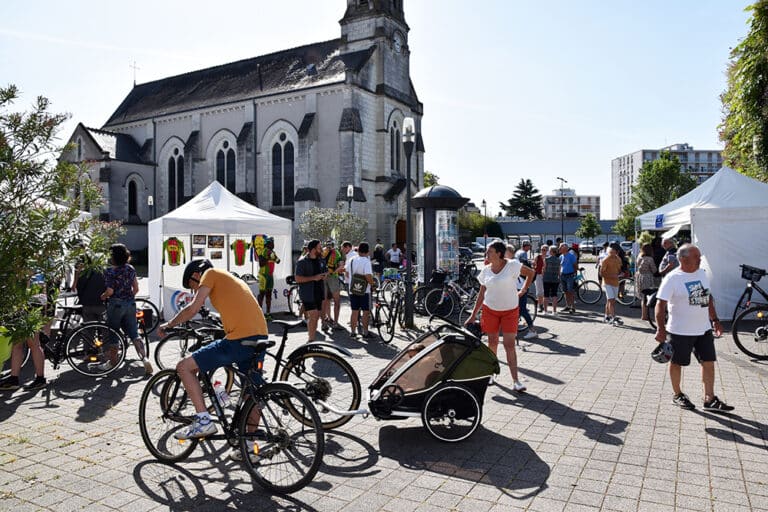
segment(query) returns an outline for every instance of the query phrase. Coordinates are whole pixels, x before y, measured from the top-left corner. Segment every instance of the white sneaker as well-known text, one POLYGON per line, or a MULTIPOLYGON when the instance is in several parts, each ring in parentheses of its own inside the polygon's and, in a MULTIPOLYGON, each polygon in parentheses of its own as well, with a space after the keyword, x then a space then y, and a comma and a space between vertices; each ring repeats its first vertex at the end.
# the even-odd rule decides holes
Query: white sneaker
POLYGON ((527 389, 525 385, 518 381, 515 381, 513 387, 514 391, 519 392, 525 392, 527 389))
POLYGON ((496 375, 494 374, 492 374, 489 379, 488 385, 494 385, 496 382, 496 375))
POLYGON ((217 431, 217 425, 209 418, 202 420, 198 417, 196 417, 192 424, 184 431, 179 431, 174 434, 174 438, 181 440, 196 438, 200 438, 215 434, 217 431))
POLYGON ((93 365, 97 370, 102 372, 106 372, 112 369, 114 366, 110 360, 108 360, 101 363, 94 363, 93 365))
POLYGON ((531 339, 537 337, 537 334, 533 329, 529 328, 529 330, 523 337, 523 339, 531 339))
POLYGON ((152 375, 153 373, 153 367, 151 363, 147 358, 143 359, 143 365, 145 370, 145 374, 148 375, 152 375))

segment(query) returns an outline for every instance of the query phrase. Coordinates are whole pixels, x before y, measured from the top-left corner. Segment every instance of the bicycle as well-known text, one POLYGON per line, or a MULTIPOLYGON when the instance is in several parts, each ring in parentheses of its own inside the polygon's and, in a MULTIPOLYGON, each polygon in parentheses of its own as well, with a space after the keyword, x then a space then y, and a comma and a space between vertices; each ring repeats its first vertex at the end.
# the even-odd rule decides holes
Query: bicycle
MULTIPOLYGON (((239 380, 241 392, 232 411, 217 398, 209 373, 199 372, 204 397, 214 412, 216 422, 223 428, 223 433, 210 435, 203 439, 176 440, 174 434, 190 425, 195 417, 195 410, 175 370, 163 370, 151 377, 142 393, 139 408, 139 425, 143 442, 153 456, 163 463, 181 462, 188 457, 202 440, 225 440, 234 448, 239 448, 243 463, 258 485, 270 491, 280 493, 293 493, 311 482, 321 465, 324 452, 324 433, 320 418, 312 403, 304 394, 288 383, 264 383, 260 378, 262 363, 255 363, 244 372, 229 366, 239 380)), ((264 340, 254 341, 248 340, 243 342, 250 344, 260 352, 275 343, 264 340)))
POLYGON ((767 270, 743 264, 740 265, 742 278, 748 281, 744 291, 737 302, 733 315, 734 322, 738 315, 743 311, 754 305, 763 305, 768 304, 768 293, 756 284, 765 275, 767 270), (765 302, 752 301, 753 292, 756 291, 765 299, 765 302))
POLYGON ((756 304, 744 310, 734 319, 732 327, 732 336, 737 347, 745 354, 758 360, 768 360, 768 304, 756 304))
POLYGON ((623 278, 619 280, 618 293, 616 299, 616 301, 625 306, 632 306, 637 300, 637 295, 634 276, 629 278, 623 278))
POLYGON ((287 294, 288 307, 290 314, 296 317, 304 317, 304 311, 303 304, 300 298, 299 291, 299 286, 295 280, 295 276, 291 275, 286 277, 286 283, 289 287, 287 294))
POLYGON ((463 309, 474 307, 474 303, 478 293, 478 290, 471 288, 467 290, 463 288, 451 278, 446 280, 441 288, 436 288, 427 293, 424 300, 424 307, 428 315, 449 318, 454 312, 456 305, 458 304, 460 314, 463 309))
MULTIPOLYGON (((574 280, 574 291, 579 299, 586 304, 595 304, 601 300, 603 296, 603 291, 599 284, 593 280, 587 280, 584 274, 585 268, 580 266, 574 280)), ((561 304, 565 301, 565 294, 561 284, 558 290, 558 303, 561 304)))
POLYGON ((404 329, 404 290, 396 288, 389 303, 383 298, 381 290, 378 290, 374 298, 373 310, 371 316, 371 326, 376 327, 380 337, 385 344, 390 343, 394 337, 395 327, 398 322, 404 329))
POLYGON ((147 298, 139 298, 135 298, 136 310, 145 312, 145 328, 146 334, 150 334, 156 329, 159 324, 161 317, 158 307, 147 298), (151 310, 151 315, 146 313, 147 310, 151 310))
MULTIPOLYGON (((345 413, 358 408, 361 400, 361 388, 358 376, 346 359, 351 358, 352 352, 327 342, 315 342, 304 344, 290 353, 287 357, 283 357, 289 330, 304 324, 303 320, 288 321, 274 320, 270 323, 283 326, 283 334, 276 354, 265 353, 276 362, 271 381, 289 381, 312 400, 316 404, 324 428, 329 429, 340 427, 351 419, 351 415, 345 413)), ((197 328, 188 327, 169 329, 168 335, 159 341, 155 349, 155 362, 160 369, 174 368, 178 361, 215 339, 223 338, 221 327, 214 324, 197 328)), ((228 373, 225 375, 217 374, 215 378, 224 382, 226 391, 231 390, 235 374, 228 373)))

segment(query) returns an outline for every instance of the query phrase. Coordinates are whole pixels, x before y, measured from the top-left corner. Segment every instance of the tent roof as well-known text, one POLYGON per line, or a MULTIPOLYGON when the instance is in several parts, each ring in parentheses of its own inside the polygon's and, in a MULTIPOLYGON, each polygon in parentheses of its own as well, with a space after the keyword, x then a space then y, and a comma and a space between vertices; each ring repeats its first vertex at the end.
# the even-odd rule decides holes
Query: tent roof
POLYGON ((218 181, 214 181, 207 187, 182 206, 157 219, 151 221, 150 225, 157 223, 162 224, 162 232, 169 234, 219 233, 235 233, 248 234, 257 232, 264 229, 265 224, 269 225, 269 232, 276 235, 291 235, 292 221, 260 209, 240 199, 221 185, 218 181))
POLYGON ((691 209, 700 208, 753 207, 768 207, 768 184, 759 181, 739 173, 728 167, 722 167, 719 171, 695 189, 673 201, 661 207, 639 216, 640 229, 665 230, 677 226, 689 225, 691 221, 691 209))

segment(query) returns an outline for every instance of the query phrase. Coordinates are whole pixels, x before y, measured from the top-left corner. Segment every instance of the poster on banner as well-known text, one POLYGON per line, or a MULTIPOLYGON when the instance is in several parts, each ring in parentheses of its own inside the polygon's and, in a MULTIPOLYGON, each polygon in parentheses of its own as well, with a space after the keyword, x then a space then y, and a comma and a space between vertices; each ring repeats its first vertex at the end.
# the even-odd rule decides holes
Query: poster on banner
MULTIPOLYGON (((420 208, 417 212, 417 220, 416 222, 417 230, 416 251, 417 255, 422 255, 422 260, 425 253, 424 226, 424 211, 420 208)), ((421 283, 425 283, 425 273, 423 260, 417 263, 417 282, 421 283)))
POLYGON ((436 266, 447 271, 453 275, 458 275, 459 267, 458 255, 459 250, 457 212, 454 210, 436 210, 436 221, 435 225, 436 229, 436 266))

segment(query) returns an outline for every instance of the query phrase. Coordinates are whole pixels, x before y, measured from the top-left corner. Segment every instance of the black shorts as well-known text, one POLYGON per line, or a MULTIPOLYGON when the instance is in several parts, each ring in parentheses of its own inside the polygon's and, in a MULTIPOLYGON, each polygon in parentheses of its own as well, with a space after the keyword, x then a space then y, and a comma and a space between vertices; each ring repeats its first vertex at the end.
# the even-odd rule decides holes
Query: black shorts
POLYGON ((543 282, 544 290, 544 296, 548 298, 555 298, 558 296, 558 292, 559 282, 543 282))
POLYGON ((367 293, 364 295, 355 295, 350 293, 349 297, 350 301, 350 307, 352 311, 370 311, 370 306, 369 296, 367 293))
POLYGON ((302 303, 305 311, 307 312, 311 311, 316 310, 320 311, 322 308, 322 301, 317 301, 319 302, 304 302, 302 303))
POLYGON ((693 352, 699 362, 712 362, 716 361, 716 356, 714 342, 714 338, 712 330, 708 330, 703 335, 693 336, 680 335, 669 333, 669 339, 674 349, 674 353, 671 361, 676 364, 682 366, 687 366, 690 364, 691 352, 693 352))

